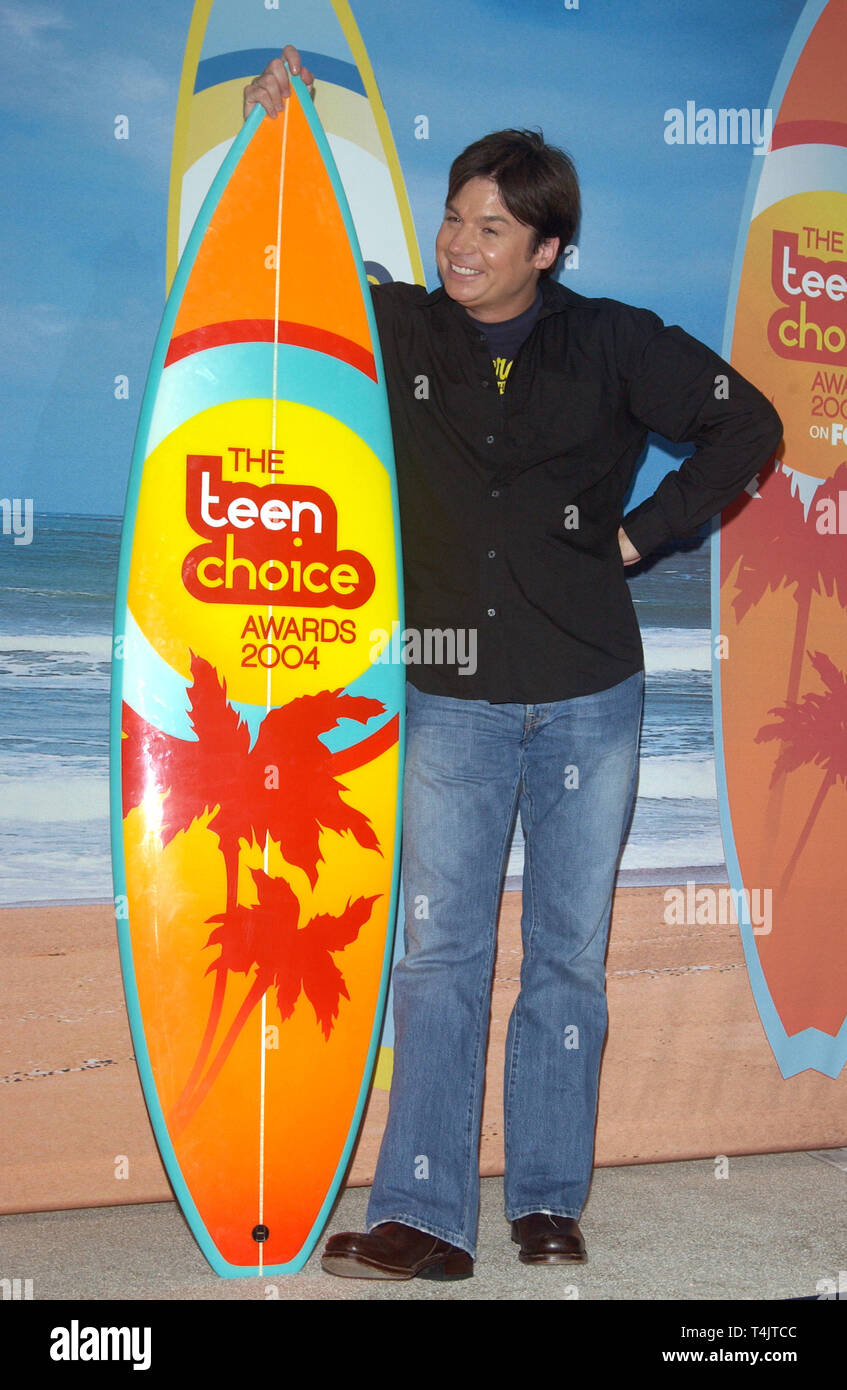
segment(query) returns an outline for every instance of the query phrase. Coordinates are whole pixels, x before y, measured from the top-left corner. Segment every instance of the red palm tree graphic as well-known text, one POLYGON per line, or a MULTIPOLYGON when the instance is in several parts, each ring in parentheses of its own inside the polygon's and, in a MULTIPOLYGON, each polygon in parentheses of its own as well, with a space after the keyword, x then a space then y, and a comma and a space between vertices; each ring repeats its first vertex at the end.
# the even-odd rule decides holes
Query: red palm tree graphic
MULTIPOLYGON (((367 762, 398 739, 397 718, 354 747, 333 754, 318 738, 345 717, 362 724, 386 709, 379 700, 342 694, 341 689, 300 696, 266 714, 252 749, 249 728, 227 700, 225 684, 208 661, 191 653, 190 720, 196 740, 178 739, 154 727, 124 703, 123 816, 151 796, 160 802, 159 832, 163 846, 197 819, 211 812, 208 828, 217 836, 225 867, 226 903, 220 931, 239 921, 238 872, 241 841, 261 845, 273 838, 287 861, 303 870, 314 888, 321 862, 320 837, 323 828, 351 834, 363 848, 382 852, 368 817, 344 800, 338 775, 367 762)), ((240 959, 237 945, 231 958, 227 948, 215 964, 215 987, 205 1031, 177 1108, 183 1105, 197 1086, 218 1029, 230 968, 229 959, 240 959)), ((257 989, 258 977, 238 1015, 239 1029, 267 986, 257 989)), ((222 1047, 228 1053, 236 1037, 231 1030, 222 1047)), ((275 971, 283 969, 275 956, 275 971)))
POLYGON ((809 763, 821 766, 826 772, 780 883, 781 891, 788 886, 827 794, 840 778, 847 786, 847 674, 837 668, 830 658, 822 652, 808 652, 809 659, 826 687, 826 692, 807 692, 802 699, 768 711, 779 721, 763 726, 756 736, 757 743, 774 739, 781 744, 771 780, 772 784, 781 776, 809 763))
POLYGON ((368 818, 340 797, 346 789, 335 777, 341 762, 345 770, 358 764, 330 751, 318 738, 346 717, 362 724, 386 709, 379 700, 342 694, 340 690, 301 696, 266 714, 252 750, 249 728, 226 698, 226 684, 207 660, 191 654, 190 723, 198 739, 190 741, 172 736, 154 727, 124 703, 123 815, 152 794, 163 797, 159 830, 163 846, 195 820, 211 811, 209 827, 217 835, 226 868, 227 910, 236 906, 239 842, 253 840, 262 845, 268 834, 282 846, 287 860, 304 870, 314 887, 321 857, 319 841, 322 828, 351 833, 364 848, 380 850, 368 818))
MULTIPOLYGON (((792 491, 791 477, 771 460, 760 477, 757 498, 742 497, 729 508, 724 521, 738 528, 733 546, 742 552, 735 582, 736 593, 732 603, 739 623, 767 592, 793 585, 796 610, 795 628, 785 698, 788 705, 796 702, 799 692, 813 595, 833 597, 847 610, 847 573, 843 557, 843 544, 838 537, 819 534, 816 524, 820 514, 816 505, 822 500, 834 502, 837 510, 839 492, 847 488, 847 463, 840 464, 834 475, 815 491, 813 508, 807 517, 801 497, 792 491)), ((767 856, 772 855, 777 844, 788 764, 779 758, 773 770, 764 823, 764 840, 767 856)))
POLYGON ((267 990, 275 986, 278 1011, 283 1021, 290 1017, 302 991, 310 1000, 318 1023, 327 1041, 337 1018, 341 996, 350 999, 342 973, 330 955, 342 950, 356 939, 380 894, 349 901, 341 915, 323 913, 312 917, 302 928, 298 928, 299 901, 284 878, 272 878, 261 870, 252 870, 259 897, 256 907, 240 906, 206 920, 221 924, 210 934, 206 946, 220 946, 220 954, 207 970, 225 979, 229 971, 245 974, 256 971, 243 1002, 204 1077, 192 1090, 187 1084, 170 1118, 174 1128, 181 1128, 201 1104, 223 1066, 243 1026, 267 990))
POLYGON ((837 507, 839 491, 847 490, 847 462, 841 464, 833 476, 816 490, 814 500, 815 511, 807 516, 800 496, 792 492, 791 477, 771 460, 760 477, 757 498, 742 497, 727 510, 725 524, 740 528, 739 547, 741 554, 733 606, 739 623, 767 592, 793 584, 797 614, 786 696, 788 702, 797 700, 813 594, 836 596, 841 606, 847 610, 847 577, 842 550, 836 538, 825 536, 816 544, 817 503, 823 499, 834 501, 837 507))

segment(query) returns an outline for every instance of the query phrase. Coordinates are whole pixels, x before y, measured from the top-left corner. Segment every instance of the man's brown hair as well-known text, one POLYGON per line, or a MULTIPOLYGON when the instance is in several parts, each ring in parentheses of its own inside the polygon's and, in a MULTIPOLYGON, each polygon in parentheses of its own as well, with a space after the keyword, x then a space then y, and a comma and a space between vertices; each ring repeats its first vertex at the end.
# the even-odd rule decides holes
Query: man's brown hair
POLYGON ((536 235, 533 252, 538 250, 542 242, 553 237, 559 237, 559 252, 553 264, 539 273, 543 277, 555 273, 565 250, 573 241, 580 215, 580 191, 575 167, 569 156, 559 148, 545 144, 542 132, 509 129, 490 134, 471 144, 454 160, 450 170, 447 201, 452 202, 466 183, 476 177, 489 177, 496 181, 502 202, 517 220, 533 229, 536 235))

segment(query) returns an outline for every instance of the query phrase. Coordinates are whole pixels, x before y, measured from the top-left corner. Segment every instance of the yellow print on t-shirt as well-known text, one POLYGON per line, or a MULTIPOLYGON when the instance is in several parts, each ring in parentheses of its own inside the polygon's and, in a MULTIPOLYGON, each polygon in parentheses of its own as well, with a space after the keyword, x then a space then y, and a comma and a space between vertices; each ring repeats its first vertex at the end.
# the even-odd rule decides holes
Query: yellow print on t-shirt
POLYGON ((513 360, 508 360, 502 357, 492 359, 499 390, 501 395, 505 392, 506 384, 509 374, 513 364, 513 360))

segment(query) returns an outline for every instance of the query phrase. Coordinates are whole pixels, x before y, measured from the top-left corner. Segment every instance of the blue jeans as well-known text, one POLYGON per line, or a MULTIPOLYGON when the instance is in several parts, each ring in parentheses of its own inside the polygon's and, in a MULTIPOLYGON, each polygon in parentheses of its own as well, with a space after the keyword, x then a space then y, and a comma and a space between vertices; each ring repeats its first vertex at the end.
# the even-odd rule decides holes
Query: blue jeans
POLYGON ((403 858, 406 954, 394 969, 395 1050, 389 1114, 367 1211, 367 1229, 394 1220, 428 1232, 475 1254, 479 1199, 478 1151, 497 917, 505 865, 517 806, 526 842, 523 889, 521 985, 507 1031, 504 1090, 505 1206, 508 1221, 538 1211, 577 1218, 585 1202, 592 1169, 599 1067, 607 1025, 604 965, 616 867, 636 788, 643 672, 597 694, 541 705, 500 704, 427 695, 408 685, 403 858))

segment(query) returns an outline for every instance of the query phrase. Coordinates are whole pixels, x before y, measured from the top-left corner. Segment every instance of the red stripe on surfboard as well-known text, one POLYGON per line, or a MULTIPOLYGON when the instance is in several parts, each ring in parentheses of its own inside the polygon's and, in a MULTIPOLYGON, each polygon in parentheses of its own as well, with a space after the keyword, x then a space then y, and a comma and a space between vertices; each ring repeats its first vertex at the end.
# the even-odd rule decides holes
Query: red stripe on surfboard
POLYGON ((773 130, 771 149, 775 150, 796 145, 818 144, 847 147, 847 123, 835 121, 813 120, 802 120, 778 123, 773 130))
POLYGON ((373 354, 359 345, 331 331, 292 322, 267 320, 248 319, 217 323, 179 335, 171 340, 165 360, 167 366, 196 352, 223 345, 246 342, 278 342, 313 349, 344 361, 376 381, 377 377, 373 354))
POLYGON ((345 773, 368 763, 391 747, 399 739, 399 715, 395 715, 391 720, 366 739, 334 754, 332 760, 332 772, 333 776, 345 773))

